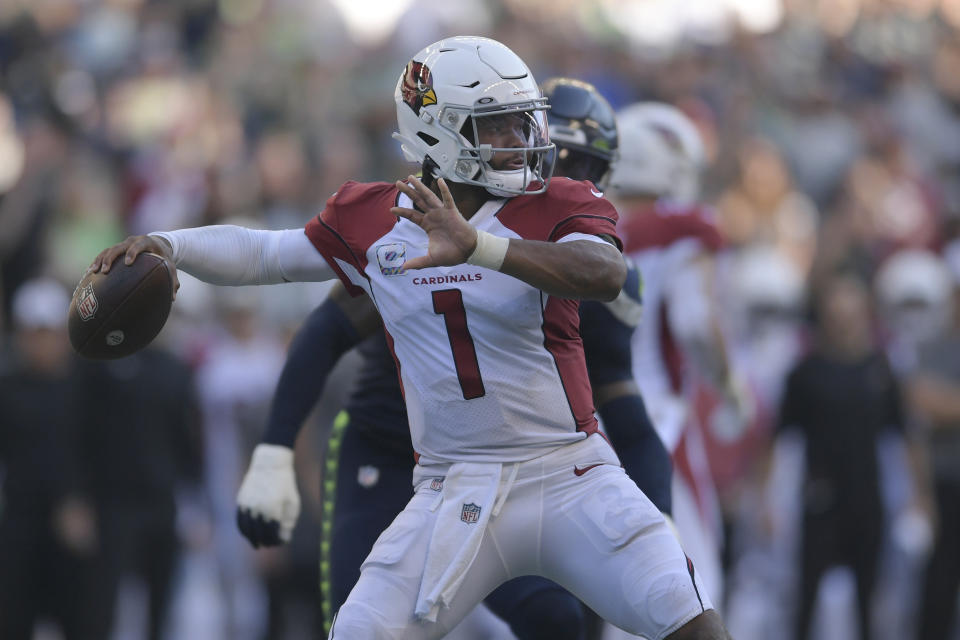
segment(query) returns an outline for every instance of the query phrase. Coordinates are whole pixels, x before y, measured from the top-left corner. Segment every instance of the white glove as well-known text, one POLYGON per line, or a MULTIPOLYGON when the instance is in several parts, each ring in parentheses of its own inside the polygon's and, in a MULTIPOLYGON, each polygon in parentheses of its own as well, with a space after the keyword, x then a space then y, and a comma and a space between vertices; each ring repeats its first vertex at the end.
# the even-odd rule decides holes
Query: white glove
POLYGON ((292 449, 283 446, 266 444, 260 444, 254 450, 249 468, 240 487, 237 498, 237 521, 239 530, 256 548, 260 546, 274 546, 290 541, 300 510, 301 503, 296 484, 292 449))

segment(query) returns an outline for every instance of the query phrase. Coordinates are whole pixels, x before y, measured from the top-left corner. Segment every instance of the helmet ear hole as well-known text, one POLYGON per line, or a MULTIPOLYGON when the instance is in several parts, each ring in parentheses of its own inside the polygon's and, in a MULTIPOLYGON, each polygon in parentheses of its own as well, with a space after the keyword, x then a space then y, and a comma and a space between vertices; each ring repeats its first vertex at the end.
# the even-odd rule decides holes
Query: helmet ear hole
POLYGON ((421 172, 422 179, 426 185, 432 183, 436 173, 440 168, 428 154, 423 160, 421 172))
POLYGON ((477 142, 474 133, 473 118, 468 116, 464 120, 464 122, 459 131, 459 134, 468 140, 470 144, 476 146, 477 142))
POLYGON ((424 141, 427 145, 431 147, 436 145, 439 141, 438 139, 424 132, 418 132, 417 135, 420 139, 424 141))

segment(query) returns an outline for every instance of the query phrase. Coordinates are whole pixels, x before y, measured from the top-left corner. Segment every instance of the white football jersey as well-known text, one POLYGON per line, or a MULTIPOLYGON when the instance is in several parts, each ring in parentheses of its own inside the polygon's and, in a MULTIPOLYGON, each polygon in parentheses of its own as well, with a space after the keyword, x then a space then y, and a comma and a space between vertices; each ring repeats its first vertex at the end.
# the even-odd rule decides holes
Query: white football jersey
MULTIPOLYGON (((306 226, 306 234, 352 293, 366 292, 378 307, 398 366, 415 450, 423 463, 471 460, 509 462, 533 458, 559 446, 583 439, 597 428, 579 331, 578 302, 551 296, 516 278, 470 264, 403 271, 404 260, 427 254, 428 238, 420 227, 389 212, 392 206, 413 206, 391 183, 347 183, 329 199, 323 212, 306 226)), ((544 194, 490 200, 469 220, 474 227, 502 237, 550 241, 604 234, 616 238, 617 211, 587 183, 556 178, 544 194)))
POLYGON ((684 281, 685 275, 690 273, 688 266, 695 257, 705 252, 716 252, 723 244, 716 228, 700 208, 674 210, 658 207, 651 211, 640 211, 627 218, 621 226, 626 254, 635 261, 643 276, 643 294, 644 316, 631 341, 634 375, 645 401, 653 423, 668 449, 673 454, 686 420, 685 403, 678 401, 685 393, 685 360, 679 338, 675 330, 678 323, 705 322, 708 306, 697 288, 684 281))

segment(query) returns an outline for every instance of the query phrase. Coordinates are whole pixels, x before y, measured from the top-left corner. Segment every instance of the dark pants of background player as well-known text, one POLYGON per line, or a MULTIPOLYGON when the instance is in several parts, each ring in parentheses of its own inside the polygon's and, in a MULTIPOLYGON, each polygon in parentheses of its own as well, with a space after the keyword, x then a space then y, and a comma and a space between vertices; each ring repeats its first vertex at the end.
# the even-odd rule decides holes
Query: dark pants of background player
POLYGON ((801 548, 801 577, 800 604, 796 624, 796 640, 808 640, 819 586, 822 577, 829 568, 836 566, 847 566, 853 571, 856 584, 859 637, 864 639, 872 636, 870 629, 870 607, 881 549, 883 516, 879 506, 874 510, 834 509, 817 513, 806 513, 803 520, 801 548))
POLYGON ((146 639, 157 640, 163 638, 171 601, 173 580, 180 552, 180 542, 175 526, 176 512, 174 502, 157 498, 143 505, 127 503, 105 505, 101 510, 101 545, 105 549, 98 573, 98 586, 102 591, 100 601, 104 607, 100 615, 112 621, 115 617, 120 585, 124 578, 133 577, 141 581, 146 591, 147 602, 146 639))
POLYGON ((52 516, 48 511, 15 513, 8 509, 0 520, 0 638, 7 640, 31 640, 35 623, 41 618, 51 620, 58 626, 67 640, 98 640, 109 636, 111 620, 99 615, 96 599, 100 592, 95 588, 97 558, 90 556, 79 556, 69 551, 55 538, 50 524, 52 516))
MULTIPOLYGON (((379 535, 405 506, 413 494, 411 481, 414 462, 408 452, 367 435, 361 427, 349 425, 349 419, 345 413, 338 417, 329 441, 324 473, 324 500, 321 529, 321 587, 325 627, 359 578, 361 565, 379 535)), ((509 581, 493 592, 485 601, 488 607, 508 624, 519 640, 582 640, 587 632, 582 603, 558 585, 542 577, 528 576, 509 581)))
POLYGON ((161 639, 171 593, 170 589, 178 545, 172 522, 172 504, 168 518, 151 508, 141 509, 127 508, 101 512, 99 518, 100 552, 86 556, 79 556, 69 552, 52 536, 49 514, 10 514, 0 521, 0 637, 4 640, 31 640, 36 619, 47 618, 57 623, 67 640, 102 640, 109 637, 114 618, 119 584, 123 576, 132 573, 143 579, 147 588, 149 613, 146 638, 157 640, 161 639))
POLYGON ((939 528, 934 549, 928 564, 920 613, 920 632, 917 637, 922 640, 947 640, 956 637, 958 590, 960 586, 960 495, 960 483, 953 479, 938 479, 935 486, 939 521, 939 528))

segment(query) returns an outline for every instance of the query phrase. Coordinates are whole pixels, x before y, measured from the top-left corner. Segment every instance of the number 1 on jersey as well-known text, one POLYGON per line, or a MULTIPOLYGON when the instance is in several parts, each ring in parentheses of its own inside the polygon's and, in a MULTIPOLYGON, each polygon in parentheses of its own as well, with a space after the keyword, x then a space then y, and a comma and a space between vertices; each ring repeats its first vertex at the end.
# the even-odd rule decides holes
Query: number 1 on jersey
POLYGON ((455 366, 464 398, 473 399, 486 395, 479 368, 475 347, 467 324, 466 311, 463 303, 462 292, 458 289, 432 291, 433 304, 435 313, 443 316, 451 347, 455 366))

